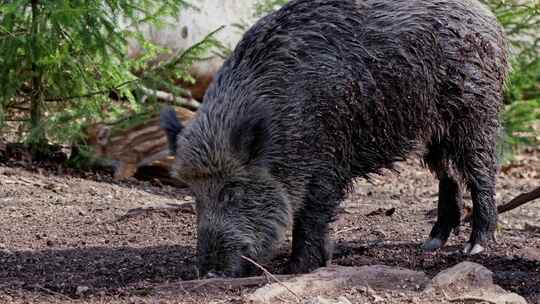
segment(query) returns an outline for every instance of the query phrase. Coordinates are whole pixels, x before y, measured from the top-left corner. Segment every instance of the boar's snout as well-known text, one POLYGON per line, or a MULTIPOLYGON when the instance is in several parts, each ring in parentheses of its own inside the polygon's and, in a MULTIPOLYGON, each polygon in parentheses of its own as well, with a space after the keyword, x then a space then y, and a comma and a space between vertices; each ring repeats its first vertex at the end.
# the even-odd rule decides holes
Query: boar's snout
POLYGON ((241 256, 252 257, 253 246, 249 240, 242 238, 240 233, 231 229, 219 229, 219 227, 204 227, 199 229, 198 234, 198 268, 200 276, 209 278, 214 277, 239 277, 248 275, 253 272, 254 267, 246 260, 241 256))

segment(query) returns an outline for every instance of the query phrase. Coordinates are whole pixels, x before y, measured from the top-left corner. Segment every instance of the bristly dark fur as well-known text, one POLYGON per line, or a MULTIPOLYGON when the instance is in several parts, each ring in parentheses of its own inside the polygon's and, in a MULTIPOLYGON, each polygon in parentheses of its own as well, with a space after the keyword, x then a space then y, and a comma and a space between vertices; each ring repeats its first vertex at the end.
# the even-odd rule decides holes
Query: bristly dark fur
POLYGON ((293 0, 279 10, 263 18, 248 30, 207 91, 198 116, 180 135, 175 173, 189 185, 197 200, 200 271, 222 271, 230 276, 246 274, 246 264, 238 257, 244 254, 261 261, 270 256, 273 248, 283 236, 288 224, 293 224, 292 272, 304 272, 326 264, 331 255, 327 231, 337 205, 344 197, 352 179, 378 173, 420 148, 425 149, 425 162, 436 173, 440 183, 439 216, 430 236, 444 242, 459 222, 462 183, 471 191, 474 205, 473 227, 470 244, 484 244, 492 237, 497 219, 494 198, 496 167, 495 141, 500 123, 498 119, 508 67, 506 44, 501 28, 492 14, 476 0, 293 0))

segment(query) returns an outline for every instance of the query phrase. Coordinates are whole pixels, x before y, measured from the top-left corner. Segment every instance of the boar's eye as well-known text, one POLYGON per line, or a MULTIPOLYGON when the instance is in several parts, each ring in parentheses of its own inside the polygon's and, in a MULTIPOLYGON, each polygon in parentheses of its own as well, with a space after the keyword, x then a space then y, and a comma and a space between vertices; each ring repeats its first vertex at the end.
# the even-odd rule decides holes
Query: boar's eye
POLYGON ((218 201, 222 203, 226 203, 232 199, 233 194, 231 193, 230 193, 229 189, 225 188, 222 188, 218 196, 218 201))

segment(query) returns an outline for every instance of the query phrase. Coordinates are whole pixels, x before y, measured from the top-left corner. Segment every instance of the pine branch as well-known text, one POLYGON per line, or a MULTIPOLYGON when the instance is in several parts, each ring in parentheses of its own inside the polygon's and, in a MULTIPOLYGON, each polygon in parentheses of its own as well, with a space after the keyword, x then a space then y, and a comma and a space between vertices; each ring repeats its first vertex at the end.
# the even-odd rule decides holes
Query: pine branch
POLYGON ((138 79, 134 80, 132 80, 126 81, 116 86, 109 89, 97 91, 81 95, 70 96, 66 97, 60 97, 46 98, 45 101, 50 102, 62 102, 71 100, 75 99, 79 99, 91 97, 98 95, 107 94, 114 90, 116 90, 124 86, 134 82, 138 81, 138 79))
POLYGON ((185 61, 187 57, 194 51, 208 43, 212 40, 213 35, 222 30, 225 26, 220 26, 219 28, 211 32, 207 35, 201 40, 188 48, 182 51, 179 55, 174 57, 169 61, 159 65, 148 71, 150 72, 154 72, 171 69, 178 65, 180 63, 185 61))

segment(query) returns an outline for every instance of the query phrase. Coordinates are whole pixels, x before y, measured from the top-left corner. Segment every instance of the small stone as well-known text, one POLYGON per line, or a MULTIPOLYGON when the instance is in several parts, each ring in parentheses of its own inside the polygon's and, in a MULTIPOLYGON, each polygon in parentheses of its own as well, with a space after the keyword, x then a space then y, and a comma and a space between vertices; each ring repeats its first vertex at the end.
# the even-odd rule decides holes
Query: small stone
POLYGON ((338 297, 337 300, 338 302, 335 304, 352 304, 346 297, 342 296, 338 297))
POLYGON ((385 233, 383 231, 379 230, 375 230, 371 232, 372 234, 378 238, 379 238, 383 239, 387 237, 385 233))
POLYGON ((368 286, 366 289, 366 294, 372 298, 373 299, 373 303, 376 303, 384 301, 384 300, 381 296, 377 295, 375 291, 371 288, 368 286))
POLYGON ((343 296, 341 296, 335 300, 329 299, 321 296, 317 296, 319 297, 309 299, 303 302, 305 304, 352 304, 348 299, 343 296))
POLYGON ((384 302, 384 298, 381 297, 377 295, 373 295, 372 297, 373 299, 373 303, 375 303, 384 302))
POLYGON ((76 294, 80 296, 89 291, 90 288, 86 286, 77 286, 76 290, 76 294))
POLYGON ((304 302, 304 304, 331 304, 331 301, 328 299, 321 296, 317 296, 319 297, 309 299, 304 302))

